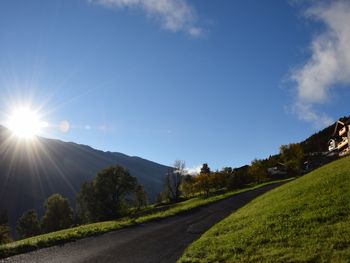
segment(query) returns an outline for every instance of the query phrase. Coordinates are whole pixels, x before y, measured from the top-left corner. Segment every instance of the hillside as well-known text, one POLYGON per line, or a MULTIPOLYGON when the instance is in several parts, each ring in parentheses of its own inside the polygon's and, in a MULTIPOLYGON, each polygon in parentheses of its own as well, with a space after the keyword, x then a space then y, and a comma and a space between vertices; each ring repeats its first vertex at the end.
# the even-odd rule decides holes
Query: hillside
MULTIPOLYGON (((305 153, 320 152, 324 152, 328 151, 328 142, 331 138, 333 134, 335 127, 335 123, 333 123, 333 124, 316 133, 309 137, 305 140, 300 143, 305 153)), ((346 117, 345 116, 339 119, 344 122, 344 121, 349 120, 350 116, 346 117)))
POLYGON ((156 195, 163 189, 163 177, 169 167, 162 165, 137 157, 132 157, 121 153, 100 151, 84 145, 43 138, 38 138, 37 143, 23 142, 19 143, 16 139, 10 137, 9 131, 0 126, 0 201, 0 211, 7 208, 12 225, 24 211, 33 207, 42 213, 44 199, 53 193, 60 193, 69 198, 72 205, 75 206, 75 198, 76 194, 80 189, 82 182, 93 179, 97 171, 109 166, 118 164, 128 169, 133 176, 137 177, 139 182, 144 185, 149 195, 150 199, 155 199, 156 195))
POLYGON ((350 156, 322 167, 294 181, 275 189, 260 197, 216 225, 188 248, 179 262, 347 262, 350 257, 350 156))

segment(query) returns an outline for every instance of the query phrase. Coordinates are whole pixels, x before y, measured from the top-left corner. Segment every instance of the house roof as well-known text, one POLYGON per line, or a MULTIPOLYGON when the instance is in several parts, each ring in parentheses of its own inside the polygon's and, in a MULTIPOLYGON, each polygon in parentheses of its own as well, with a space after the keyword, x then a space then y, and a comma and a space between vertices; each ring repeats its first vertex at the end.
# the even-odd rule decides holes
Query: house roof
POLYGON ((336 123, 334 131, 332 136, 334 136, 332 137, 336 136, 338 130, 342 128, 343 126, 350 125, 350 118, 349 118, 343 122, 339 120, 336 123))

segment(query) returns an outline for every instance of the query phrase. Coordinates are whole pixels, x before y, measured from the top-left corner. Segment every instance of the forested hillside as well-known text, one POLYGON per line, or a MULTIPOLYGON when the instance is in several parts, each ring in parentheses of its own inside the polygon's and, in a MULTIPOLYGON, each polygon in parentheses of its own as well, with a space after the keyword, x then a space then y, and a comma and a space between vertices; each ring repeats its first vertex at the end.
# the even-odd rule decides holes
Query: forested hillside
MULTIPOLYGON (((328 142, 332 136, 333 133, 335 128, 335 123, 314 134, 305 140, 301 142, 301 145, 305 153, 318 152, 323 152, 328 151, 328 142)), ((346 117, 345 116, 341 118, 340 117, 340 121, 344 121, 350 118, 350 116, 346 117)))

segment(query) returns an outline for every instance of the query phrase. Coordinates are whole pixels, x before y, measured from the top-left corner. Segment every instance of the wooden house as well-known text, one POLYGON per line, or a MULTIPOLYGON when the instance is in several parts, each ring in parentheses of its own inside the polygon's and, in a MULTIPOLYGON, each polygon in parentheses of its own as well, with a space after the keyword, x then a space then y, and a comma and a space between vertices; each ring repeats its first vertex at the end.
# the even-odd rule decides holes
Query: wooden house
POLYGON ((329 142, 329 151, 334 151, 338 152, 339 156, 344 156, 350 153, 349 143, 350 139, 350 119, 349 119, 344 122, 340 121, 337 121, 335 127, 333 135, 333 140, 332 138, 329 142))

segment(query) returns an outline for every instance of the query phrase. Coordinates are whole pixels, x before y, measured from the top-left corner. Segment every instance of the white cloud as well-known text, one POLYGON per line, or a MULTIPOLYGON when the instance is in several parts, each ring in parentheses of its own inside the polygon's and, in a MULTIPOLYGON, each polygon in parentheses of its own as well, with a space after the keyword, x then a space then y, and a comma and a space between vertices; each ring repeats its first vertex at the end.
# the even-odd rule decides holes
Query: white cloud
POLYGON ((316 113, 311 104, 304 103, 300 102, 296 102, 292 108, 293 112, 297 115, 299 119, 312 123, 314 127, 318 129, 323 128, 330 125, 334 122, 332 118, 323 113, 316 113))
POLYGON ((199 174, 202 167, 202 165, 197 165, 199 166, 195 166, 190 168, 185 168, 185 172, 193 176, 197 175, 199 174))
POLYGON ((313 6, 308 9, 305 14, 307 19, 321 22, 325 26, 324 30, 313 38, 311 45, 311 57, 301 66, 292 71, 291 78, 296 84, 297 100, 293 108, 300 119, 314 123, 322 123, 327 125, 333 121, 326 114, 317 112, 314 106, 330 102, 330 96, 337 84, 350 85, 350 1, 342 0, 338 1, 325 2, 315 1, 313 6))
POLYGON ((150 17, 156 18, 161 24, 163 28, 171 31, 176 32, 183 31, 194 37, 198 37, 202 34, 202 30, 196 25, 197 17, 196 13, 193 7, 188 4, 186 0, 89 0, 89 2, 99 4, 107 7, 119 9, 128 8, 133 8, 142 10, 150 17))

